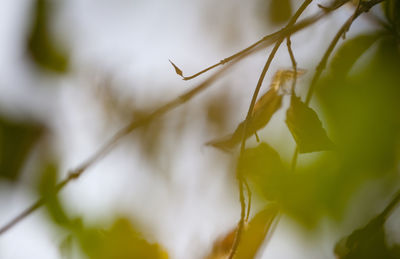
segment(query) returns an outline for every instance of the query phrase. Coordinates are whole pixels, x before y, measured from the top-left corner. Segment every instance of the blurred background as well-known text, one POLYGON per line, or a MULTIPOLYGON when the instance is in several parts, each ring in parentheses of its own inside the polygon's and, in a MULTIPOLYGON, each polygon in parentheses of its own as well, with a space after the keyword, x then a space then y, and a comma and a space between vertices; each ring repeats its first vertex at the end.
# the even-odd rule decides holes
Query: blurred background
MULTIPOLYGON (((231 133, 246 115, 253 91, 270 50, 262 50, 245 58, 221 76, 209 88, 191 100, 122 139, 111 152, 65 188, 54 199, 54 183, 63 179, 95 152, 121 128, 203 82, 210 74, 205 74, 190 81, 181 80, 168 60, 172 61, 187 75, 194 73, 225 58, 282 27, 300 5, 301 1, 252 0, 244 2, 237 0, 168 0, 68 0, 3 0, 0 6, 0 225, 4 225, 41 196, 50 197, 48 205, 40 209, 0 236, 0 258, 128 258, 131 253, 141 254, 136 258, 205 258, 210 252, 215 241, 235 227, 240 216, 239 194, 235 177, 237 154, 224 152, 204 144, 208 141, 231 133)), ((389 15, 377 7, 368 15, 357 20, 346 35, 346 39, 356 39, 337 55, 318 86, 317 96, 310 103, 338 150, 299 155, 298 171, 290 180, 281 178, 278 185, 264 185, 270 178, 249 184, 254 188, 251 216, 268 203, 271 190, 282 207, 283 215, 267 247, 258 254, 260 258, 335 258, 333 250, 338 240, 366 224, 384 208, 398 188, 400 163, 398 46, 382 24, 395 24, 398 15, 389 15)), ((299 67, 308 72, 297 81, 296 93, 304 99, 316 66, 337 31, 354 10, 354 5, 348 4, 316 24, 292 36, 292 46, 299 67)), ((286 111, 290 105, 290 96, 284 96, 282 106, 272 118, 267 127, 258 132, 260 139, 277 151, 285 167, 290 167, 296 143, 285 123, 286 111)), ((276 70, 292 68, 290 58, 283 43, 268 73, 261 92, 266 92, 276 70)), ((396 211, 385 224, 385 239, 391 248, 400 241, 399 222, 396 211)), ((308 17, 320 11, 316 3, 328 5, 331 1, 314 1, 301 17, 308 17)), ((258 144, 253 136, 246 145, 253 147, 258 144)))

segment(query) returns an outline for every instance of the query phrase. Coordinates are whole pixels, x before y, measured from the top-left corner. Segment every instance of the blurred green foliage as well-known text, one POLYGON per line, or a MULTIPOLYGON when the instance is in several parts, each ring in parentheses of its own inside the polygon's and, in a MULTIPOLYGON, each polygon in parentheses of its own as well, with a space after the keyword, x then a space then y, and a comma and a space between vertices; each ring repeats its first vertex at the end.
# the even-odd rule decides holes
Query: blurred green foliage
POLYGON ((289 109, 287 110, 286 123, 296 142, 299 153, 308 153, 312 152, 328 150, 332 149, 334 145, 327 135, 315 111, 302 102, 298 96, 293 95, 291 98, 291 104, 289 109))
POLYGON ((64 73, 68 71, 69 62, 67 54, 56 40, 51 30, 51 17, 53 4, 56 4, 57 1, 47 0, 36 0, 33 7, 33 19, 27 40, 27 50, 32 61, 39 67, 51 72, 64 73))
MULTIPOLYGON (((400 69, 399 38, 397 33, 398 7, 399 1, 388 2, 389 9, 388 13, 390 28, 385 25, 371 33, 358 35, 340 45, 334 55, 326 73, 321 79, 316 88, 319 107, 319 115, 301 101, 299 97, 292 96, 291 105, 287 112, 286 123, 296 141, 300 153, 323 151, 314 156, 312 162, 298 167, 294 173, 290 173, 290 165, 281 161, 278 152, 264 142, 255 147, 247 148, 238 161, 238 170, 250 180, 258 194, 270 201, 278 201, 283 211, 297 219, 305 226, 313 226, 323 217, 341 219, 351 197, 367 182, 374 179, 381 179, 387 176, 395 179, 400 159, 400 69), (323 116, 331 141, 328 137, 318 116, 323 116)), ((388 195, 394 191, 386 186, 381 186, 382 192, 388 195)), ((372 200, 367 206, 374 206, 372 200)))
POLYGON ((45 129, 38 123, 26 121, 18 121, 13 118, 2 116, 0 118, 0 177, 13 181, 17 180, 26 159, 29 155, 34 145, 45 129))
POLYGON ((269 7, 268 12, 269 10, 267 17, 270 23, 277 25, 282 24, 288 21, 292 15, 292 11, 291 0, 267 0, 269 3, 269 7))
MULTIPOLYGON (((77 218, 71 219, 66 213, 57 195, 58 193, 56 182, 57 182, 57 165, 53 163, 49 163, 43 165, 41 180, 38 187, 40 194, 45 200, 45 204, 50 217, 53 222, 70 233, 67 237, 66 243, 72 243, 71 239, 77 242, 83 253, 92 259, 110 259, 114 258, 129 259, 135 259, 139 258, 148 259, 167 259, 168 255, 164 249, 157 244, 152 244, 145 240, 143 236, 141 235, 127 218, 121 217, 117 218, 109 229, 105 229, 101 227, 86 227, 82 222, 82 218, 77 218)), ((64 250, 68 248, 64 247, 64 250)))

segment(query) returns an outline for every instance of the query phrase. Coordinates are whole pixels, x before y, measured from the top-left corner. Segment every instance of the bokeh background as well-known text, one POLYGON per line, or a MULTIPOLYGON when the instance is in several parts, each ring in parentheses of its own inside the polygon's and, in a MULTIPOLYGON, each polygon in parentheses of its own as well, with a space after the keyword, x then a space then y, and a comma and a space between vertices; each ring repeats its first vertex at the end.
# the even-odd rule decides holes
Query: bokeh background
MULTIPOLYGON (((33 0, 2 0, 0 11, 0 209, 0 225, 6 223, 46 192, 48 182, 60 180, 94 153, 119 129, 190 89, 207 78, 206 74, 190 81, 182 81, 170 64, 169 58, 187 74, 194 73, 240 50, 266 35, 280 28, 288 17, 274 17, 270 0, 241 1, 237 0, 167 0, 71 0, 67 1, 33 0)), ((129 227, 142 233, 150 243, 155 243, 171 258, 202 258, 208 254, 215 240, 235 227, 240 215, 240 206, 235 176, 236 156, 205 145, 210 140, 231 132, 245 117, 254 87, 269 52, 262 50, 242 60, 216 81, 210 88, 187 103, 122 139, 112 152, 61 191, 52 208, 39 209, 0 237, 0 258, 96 258, 88 244, 82 251, 83 237, 76 237, 76 227, 96 232, 96 239, 102 229, 126 229, 116 240, 130 237, 129 227)), ((287 213, 282 216, 274 234, 259 258, 334 258, 333 248, 339 239, 365 224, 384 207, 398 186, 399 155, 397 90, 391 87, 374 92, 360 88, 353 91, 334 92, 322 91, 311 103, 333 140, 339 139, 356 145, 371 137, 359 132, 369 131, 371 125, 393 123, 372 132, 379 135, 391 133, 385 140, 377 139, 372 145, 379 150, 370 154, 362 153, 371 146, 359 146, 343 156, 347 158, 359 152, 361 164, 379 154, 384 158, 371 171, 391 171, 377 175, 373 172, 342 180, 350 184, 341 186, 334 181, 326 184, 343 196, 333 208, 298 199, 287 203, 287 213), (335 115, 343 115, 353 108, 358 109, 353 114, 362 121, 353 125, 350 115, 335 125, 335 115), (348 125, 348 140, 336 125, 348 125), (344 101, 335 106, 335 101, 340 95, 345 96, 344 101), (369 118, 382 117, 380 112, 386 115, 380 122, 369 118)), ((296 92, 303 97, 315 68, 329 43, 341 25, 353 13, 353 6, 347 5, 330 16, 292 37, 294 51, 299 67, 308 71, 298 81, 296 92)), ((284 122, 290 98, 285 96, 283 105, 265 129, 259 132, 260 137, 278 151, 284 163, 289 164, 296 145, 284 122)), ((298 167, 306 170, 310 166, 321 169, 340 159, 323 154, 301 155, 298 167)), ((374 33, 380 28, 374 19, 360 17, 345 36, 350 39, 360 34, 374 33)), ((275 71, 292 67, 286 48, 282 45, 265 80, 262 92, 266 90, 275 71)), ((361 79, 365 74, 364 65, 370 63, 379 47, 375 45, 355 65, 351 71, 361 79)), ((392 244, 400 241, 399 223, 394 213, 385 226, 392 244)), ((264 206, 265 200, 255 192, 252 214, 264 206)), ((310 180, 298 180, 295 185, 319 184, 320 179, 312 175, 310 180)), ((321 10, 314 2, 301 17, 307 17, 321 10)), ((338 82, 326 75, 322 84, 335 86, 338 82)), ((373 10, 373 15, 384 21, 385 17, 381 10, 373 10)), ((292 12, 297 9, 301 1, 292 1, 292 12)), ((395 86, 399 80, 389 78, 387 83, 395 86)), ((316 190, 311 196, 325 195, 323 190, 316 190)), ((256 145, 256 139, 249 139, 249 146, 256 145)), ((359 87, 363 79, 351 82, 359 87)), ((397 63, 392 63, 392 71, 398 70, 397 63)), ((322 182, 331 181, 323 177, 322 182)))

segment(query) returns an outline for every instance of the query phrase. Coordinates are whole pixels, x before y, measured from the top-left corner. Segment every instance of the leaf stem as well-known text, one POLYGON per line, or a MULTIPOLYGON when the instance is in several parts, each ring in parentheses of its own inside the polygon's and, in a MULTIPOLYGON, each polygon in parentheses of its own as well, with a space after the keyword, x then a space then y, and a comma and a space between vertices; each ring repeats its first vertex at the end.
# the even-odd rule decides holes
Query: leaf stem
MULTIPOLYGON (((255 89, 252 98, 247 114, 246 118, 244 122, 244 126, 243 135, 241 143, 240 156, 242 155, 245 149, 245 145, 247 132, 248 128, 247 127, 252 114, 257 97, 260 90, 266 74, 275 56, 277 51, 285 38, 286 37, 281 36, 277 41, 275 45, 270 53, 259 78, 255 89)), ((241 208, 241 216, 238 225, 238 230, 236 234, 234 243, 232 247, 231 252, 228 258, 231 259, 233 258, 239 245, 241 237, 242 232, 244 227, 245 217, 245 206, 243 189, 242 177, 237 170, 237 178, 239 183, 239 189, 241 208)), ((305 0, 287 24, 284 29, 286 29, 294 25, 299 17, 304 11, 307 7, 313 0, 305 0)))

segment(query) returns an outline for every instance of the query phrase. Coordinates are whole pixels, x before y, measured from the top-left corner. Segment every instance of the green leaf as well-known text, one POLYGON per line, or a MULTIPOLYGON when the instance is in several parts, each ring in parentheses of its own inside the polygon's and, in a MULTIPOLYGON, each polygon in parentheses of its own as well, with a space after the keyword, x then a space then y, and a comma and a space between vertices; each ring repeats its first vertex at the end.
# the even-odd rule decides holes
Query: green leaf
POLYGON ((280 208, 275 204, 269 204, 261 211, 254 216, 254 218, 250 221, 242 235, 241 241, 239 245, 236 253, 233 259, 248 259, 255 258, 266 237, 270 231, 272 225, 274 220, 278 214, 280 208))
POLYGON ((52 220, 59 225, 66 227, 70 227, 70 220, 66 214, 58 198, 58 195, 56 187, 57 181, 58 168, 55 164, 49 163, 44 165, 39 185, 39 190, 40 194, 45 200, 45 204, 48 211, 52 220))
MULTIPOLYGON (((272 88, 260 98, 256 105, 257 109, 253 110, 253 113, 248 122, 246 132, 246 139, 253 135, 260 129, 261 129, 267 125, 271 118, 275 113, 281 106, 282 102, 282 96, 273 88, 272 88)), ((208 142, 207 145, 211 145, 215 147, 219 148, 223 150, 229 150, 233 148, 240 143, 244 135, 245 125, 245 120, 239 124, 234 133, 226 137, 208 142)))
POLYGON ((385 15, 389 22, 393 27, 394 30, 393 31, 397 33, 397 36, 400 35, 400 1, 398 0, 387 0, 382 3, 382 6, 384 10, 385 15))
POLYGON ((122 218, 116 220, 110 230, 90 229, 85 229, 80 236, 80 243, 85 253, 92 259, 100 259, 123 258, 129 259, 132 258, 167 259, 168 257, 167 253, 157 244, 151 244, 145 240, 139 232, 134 228, 129 220, 122 218))
POLYGON ((32 61, 38 66, 49 71, 59 73, 63 73, 67 72, 69 63, 68 56, 57 43, 49 28, 51 23, 49 20, 51 9, 51 1, 47 0, 35 0, 32 26, 27 39, 27 50, 32 61))
POLYGON ((378 216, 370 221, 367 225, 362 228, 356 230, 348 236, 342 239, 336 244, 335 249, 335 254, 341 259, 367 259, 384 258, 393 259, 398 258, 397 252, 389 247, 386 242, 384 226, 385 221, 382 217, 378 216))
POLYGON ((352 67, 356 62, 372 45, 374 43, 379 39, 380 34, 377 33, 373 34, 366 35, 368 34, 359 35, 356 37, 348 40, 344 43, 341 46, 335 54, 330 64, 332 72, 334 77, 342 77, 346 76, 352 67))
POLYGON ((333 148, 333 143, 328 137, 315 111, 302 102, 298 96, 292 96, 290 108, 288 109, 287 114, 286 123, 290 131, 296 142, 298 147, 299 153, 306 153, 320 151, 329 150, 333 148))
POLYGON ((264 142, 253 148, 247 148, 239 159, 238 164, 238 169, 239 173, 249 178, 258 190, 269 200, 276 200, 278 192, 280 192, 280 182, 282 176, 286 174, 287 170, 282 163, 279 154, 271 147, 266 143, 264 142))
POLYGON ((268 18, 271 23, 274 24, 278 25, 283 23, 289 20, 292 14, 292 10, 291 1, 289 0, 267 0, 270 1, 268 18))
POLYGON ((17 180, 23 165, 32 148, 35 143, 43 133, 43 127, 38 124, 31 122, 18 122, 6 117, 0 117, 0 176, 13 181, 17 180))

